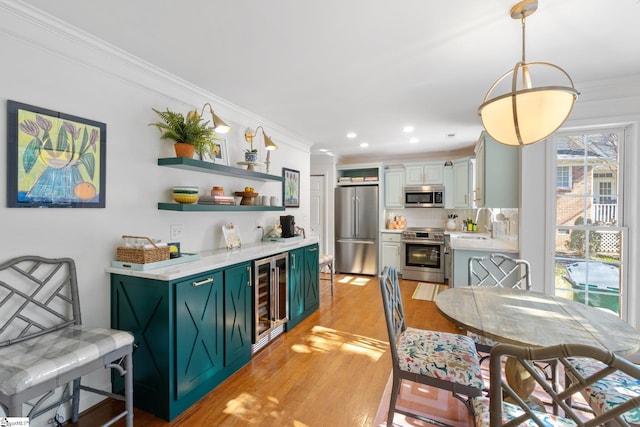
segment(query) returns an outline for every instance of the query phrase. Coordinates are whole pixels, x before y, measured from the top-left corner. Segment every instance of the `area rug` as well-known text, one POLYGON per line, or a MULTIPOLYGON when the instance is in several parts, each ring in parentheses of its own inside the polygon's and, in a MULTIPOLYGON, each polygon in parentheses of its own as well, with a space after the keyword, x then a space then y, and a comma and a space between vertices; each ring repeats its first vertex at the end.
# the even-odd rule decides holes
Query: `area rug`
POLYGON ((441 292, 449 288, 445 285, 419 282, 412 296, 412 299, 431 301, 434 301, 435 297, 441 292))

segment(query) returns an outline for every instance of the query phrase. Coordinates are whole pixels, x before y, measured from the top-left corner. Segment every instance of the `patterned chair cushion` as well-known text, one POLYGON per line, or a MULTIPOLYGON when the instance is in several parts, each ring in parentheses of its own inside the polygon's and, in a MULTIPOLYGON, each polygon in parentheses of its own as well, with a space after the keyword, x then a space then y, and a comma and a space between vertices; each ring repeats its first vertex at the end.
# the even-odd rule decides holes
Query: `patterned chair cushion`
MULTIPOLYGON (((490 427, 490 408, 489 404, 490 400, 488 397, 476 397, 472 401, 475 417, 475 427, 490 427)), ((553 426, 564 427, 577 425, 571 420, 550 414, 534 411, 540 418, 545 426, 553 426)), ((518 405, 503 402, 502 407, 502 425, 510 421, 525 413, 518 405)), ((539 426, 532 420, 527 420, 519 426, 532 427, 539 426)))
POLYGON ((474 342, 478 344, 490 347, 492 347, 498 344, 498 342, 490 338, 471 332, 467 332, 467 336, 468 336, 473 339, 474 342))
MULTIPOLYGON (((584 389, 584 396, 593 410, 599 414, 608 410, 632 398, 640 395, 640 380, 634 378, 623 372, 616 371, 584 389)), ((606 365, 596 360, 580 358, 574 358, 567 361, 585 378, 603 369, 606 365)), ((636 424, 640 423, 640 408, 636 408, 624 414, 623 418, 631 424, 636 424)))
POLYGON ((408 327, 400 336, 397 344, 400 369, 404 371, 428 376, 480 389, 483 389, 483 381, 478 360, 478 356, 473 340, 466 336, 444 332, 420 330, 408 327))
POLYGON ((72 326, 34 338, 0 348, 0 392, 6 395, 14 395, 38 384, 78 368, 89 362, 96 360, 117 349, 133 343, 133 336, 128 332, 94 327, 72 326))

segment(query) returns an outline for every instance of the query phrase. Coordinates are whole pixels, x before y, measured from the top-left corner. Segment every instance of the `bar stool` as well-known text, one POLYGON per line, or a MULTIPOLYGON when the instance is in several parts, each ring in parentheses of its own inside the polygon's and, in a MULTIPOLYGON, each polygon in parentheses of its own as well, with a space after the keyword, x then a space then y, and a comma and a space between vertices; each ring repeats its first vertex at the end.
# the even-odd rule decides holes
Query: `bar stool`
POLYGON ((327 266, 330 270, 330 279, 321 278, 321 280, 330 280, 331 295, 335 294, 334 293, 334 267, 333 265, 334 259, 333 255, 327 254, 321 254, 319 257, 319 268, 321 271, 323 267, 327 266))

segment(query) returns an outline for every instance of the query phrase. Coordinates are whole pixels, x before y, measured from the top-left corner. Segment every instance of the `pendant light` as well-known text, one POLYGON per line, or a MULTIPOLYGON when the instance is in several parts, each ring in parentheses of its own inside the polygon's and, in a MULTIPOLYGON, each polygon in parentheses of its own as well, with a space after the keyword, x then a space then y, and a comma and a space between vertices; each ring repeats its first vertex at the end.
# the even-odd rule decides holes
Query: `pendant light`
POLYGON ((556 131, 568 118, 579 93, 574 87, 572 79, 565 70, 553 64, 544 62, 536 62, 526 63, 525 58, 525 18, 537 11, 538 0, 523 0, 511 8, 511 18, 520 19, 522 24, 522 60, 516 64, 514 68, 503 75, 492 85, 479 108, 479 112, 484 128, 490 136, 499 142, 508 145, 528 145, 544 139, 556 131), (548 85, 537 87, 533 86, 533 74, 539 70, 546 77, 550 74, 567 78, 569 85, 548 85), (499 84, 511 75, 511 91, 495 96, 493 92, 499 84))

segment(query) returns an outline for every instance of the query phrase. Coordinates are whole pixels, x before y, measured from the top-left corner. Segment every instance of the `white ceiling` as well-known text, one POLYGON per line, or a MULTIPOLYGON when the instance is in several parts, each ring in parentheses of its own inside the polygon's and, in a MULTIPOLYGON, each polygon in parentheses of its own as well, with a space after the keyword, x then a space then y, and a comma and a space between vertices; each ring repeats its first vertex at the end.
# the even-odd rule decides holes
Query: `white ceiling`
MULTIPOLYGON (((409 156, 468 147, 477 139, 482 127, 476 111, 491 84, 521 58, 521 28, 519 20, 510 19, 509 12, 516 0, 453 0, 436 2, 427 0, 207 0, 113 0, 105 1, 67 0, 24 0, 34 6, 205 89, 210 92, 314 142, 312 153, 323 147, 341 157, 380 155, 409 156), (410 136, 402 133, 404 125, 413 125, 416 129, 410 136), (348 131, 358 132, 358 138, 349 141, 345 136, 348 131), (409 136, 419 137, 420 143, 408 144, 409 136), (366 150, 358 146, 363 140, 370 144, 366 150)), ((572 77, 578 90, 593 82, 640 73, 640 0, 540 0, 538 11, 527 19, 526 61, 547 61, 563 67, 572 77)))

